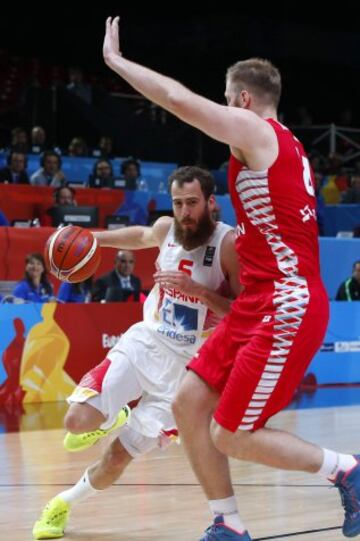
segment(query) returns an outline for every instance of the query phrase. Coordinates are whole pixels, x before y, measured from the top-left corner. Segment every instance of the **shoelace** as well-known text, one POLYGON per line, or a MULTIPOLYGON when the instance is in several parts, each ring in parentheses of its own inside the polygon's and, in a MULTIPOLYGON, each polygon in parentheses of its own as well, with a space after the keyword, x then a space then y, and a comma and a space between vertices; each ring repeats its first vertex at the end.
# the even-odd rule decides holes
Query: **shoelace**
POLYGON ((95 436, 100 436, 104 435, 106 431, 99 429, 91 432, 88 432, 82 435, 85 439, 95 436))
POLYGON ((209 541, 213 540, 216 541, 219 539, 215 536, 219 533, 222 534, 224 534, 224 532, 221 528, 222 525, 223 527, 223 524, 212 524, 210 527, 209 526, 205 532, 207 535, 208 533, 208 539, 209 541))
POLYGON ((206 531, 205 533, 207 533, 209 541, 214 540, 216 541, 217 539, 216 535, 217 533, 221 533, 221 530, 220 525, 216 524, 212 524, 206 531))
POLYGON ((216 541, 216 535, 215 537, 216 531, 218 529, 216 525, 213 525, 208 528, 207 529, 205 532, 207 534, 207 538, 209 541, 214 540, 216 541))

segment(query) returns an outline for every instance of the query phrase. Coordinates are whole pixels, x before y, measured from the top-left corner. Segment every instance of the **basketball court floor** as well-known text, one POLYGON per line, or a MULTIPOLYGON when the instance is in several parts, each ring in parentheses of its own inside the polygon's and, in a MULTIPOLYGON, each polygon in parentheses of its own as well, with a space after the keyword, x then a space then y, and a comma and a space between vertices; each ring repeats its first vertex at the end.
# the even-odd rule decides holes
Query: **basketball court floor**
MULTIPOLYGON (((69 541, 198 541, 203 531, 211 521, 204 496, 187 462, 182 446, 174 444, 166 451, 156 451, 132 463, 121 479, 113 487, 73 508, 65 538, 69 541)), ((24 413, 5 410, 0 411, 0 421, 3 431, 0 436, 0 540, 25 541, 32 539, 32 526, 47 500, 75 483, 89 464, 95 461, 101 449, 99 445, 79 454, 69 454, 62 448, 63 430, 60 425, 66 407, 63 403, 28 407, 24 413)), ((341 533, 342 513, 338 491, 331 487, 319 476, 273 470, 260 466, 232 461, 233 480, 241 514, 254 540, 334 541, 344 539, 341 533)), ((324 400, 320 400, 321 407, 315 407, 298 409, 305 401, 298 400, 293 409, 280 413, 270 425, 292 431, 323 446, 354 453, 360 450, 359 427, 360 405, 324 406, 324 400)), ((340 403, 347 403, 346 388, 337 394, 345 397, 340 403)))

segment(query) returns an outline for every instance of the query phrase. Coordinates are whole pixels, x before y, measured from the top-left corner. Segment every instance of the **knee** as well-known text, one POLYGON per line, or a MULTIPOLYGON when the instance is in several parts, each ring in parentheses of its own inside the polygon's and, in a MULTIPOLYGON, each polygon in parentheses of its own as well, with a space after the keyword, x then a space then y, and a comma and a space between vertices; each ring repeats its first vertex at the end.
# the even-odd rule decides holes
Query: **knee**
POLYGON ((171 404, 172 412, 176 421, 177 425, 181 425, 183 421, 188 415, 188 405, 186 393, 180 390, 175 398, 171 404))
POLYGON ((85 432, 89 430, 88 425, 88 419, 81 412, 74 409, 70 408, 66 414, 64 420, 64 425, 66 430, 72 433, 77 434, 85 432))
POLYGON ((229 450, 229 444, 228 439, 226 436, 225 428, 224 430, 214 419, 211 421, 210 430, 211 438, 214 444, 218 451, 222 453, 227 455, 229 450))
POLYGON ((181 388, 173 401, 171 406, 173 415, 176 421, 177 426, 180 427, 185 424, 183 423, 195 422, 195 419, 199 417, 202 411, 201 404, 197 397, 193 392, 189 392, 189 388, 181 388))
POLYGON ((64 425, 67 431, 68 431, 75 434, 83 432, 82 427, 82 422, 80 418, 73 412, 69 411, 65 416, 64 421, 64 425))
POLYGON ((72 433, 77 434, 98 429, 105 418, 99 410, 87 404, 83 404, 73 403, 70 407, 65 416, 64 421, 65 428, 72 433))
POLYGON ((249 433, 238 431, 234 433, 222 427, 213 419, 211 423, 210 430, 212 440, 218 451, 228 456, 235 456, 241 459, 246 459, 248 444, 249 444, 248 439, 249 433))
POLYGON ((218 394, 212 390, 199 378, 195 374, 188 372, 172 404, 172 411, 178 426, 191 423, 193 425, 197 422, 205 422, 209 421, 218 401, 218 394))

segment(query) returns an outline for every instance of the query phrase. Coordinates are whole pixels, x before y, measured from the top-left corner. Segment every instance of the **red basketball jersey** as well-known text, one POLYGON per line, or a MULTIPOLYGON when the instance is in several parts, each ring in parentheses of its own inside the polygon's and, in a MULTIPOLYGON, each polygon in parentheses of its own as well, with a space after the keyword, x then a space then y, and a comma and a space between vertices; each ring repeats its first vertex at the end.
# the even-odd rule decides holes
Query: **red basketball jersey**
POLYGON ((272 280, 288 276, 319 277, 318 228, 316 218, 316 201, 313 174, 302 145, 289 129, 272 119, 268 119, 276 134, 279 147, 278 157, 269 169, 262 171, 251 171, 232 155, 229 164, 229 190, 237 219, 237 249, 241 264, 241 282, 246 285, 260 280, 272 280))

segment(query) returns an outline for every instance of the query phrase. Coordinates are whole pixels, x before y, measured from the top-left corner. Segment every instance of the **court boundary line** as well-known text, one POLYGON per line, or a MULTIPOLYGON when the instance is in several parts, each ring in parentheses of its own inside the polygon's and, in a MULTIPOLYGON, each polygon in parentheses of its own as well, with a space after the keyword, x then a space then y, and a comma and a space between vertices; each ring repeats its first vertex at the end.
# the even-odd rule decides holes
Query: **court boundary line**
MULTIPOLYGON (((272 483, 264 484, 242 483, 232 483, 234 487, 263 488, 319 488, 332 489, 333 485, 317 484, 286 484, 272 483)), ((168 487, 172 486, 177 487, 200 487, 200 483, 115 483, 110 486, 123 487, 168 487)), ((59 486, 73 486, 75 483, 4 483, 0 483, 0 487, 4 488, 9 487, 14 487, 59 486)))
POLYGON ((278 539, 282 539, 290 537, 295 537, 301 535, 306 535, 310 534, 326 532, 338 530, 341 530, 341 526, 333 526, 331 527, 322 528, 300 531, 287 533, 285 534, 278 534, 270 536, 264 537, 256 538, 255 537, 253 541, 266 541, 278 539))

